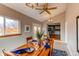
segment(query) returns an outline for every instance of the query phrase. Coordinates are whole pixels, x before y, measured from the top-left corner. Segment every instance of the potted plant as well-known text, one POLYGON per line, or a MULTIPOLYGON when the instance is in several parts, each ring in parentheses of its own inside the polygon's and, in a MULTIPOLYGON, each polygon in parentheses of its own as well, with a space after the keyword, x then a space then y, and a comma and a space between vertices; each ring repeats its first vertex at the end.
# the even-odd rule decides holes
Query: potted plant
POLYGON ((37 31, 36 34, 36 36, 39 42, 39 45, 41 45, 41 39, 44 33, 45 32, 39 31, 37 31))

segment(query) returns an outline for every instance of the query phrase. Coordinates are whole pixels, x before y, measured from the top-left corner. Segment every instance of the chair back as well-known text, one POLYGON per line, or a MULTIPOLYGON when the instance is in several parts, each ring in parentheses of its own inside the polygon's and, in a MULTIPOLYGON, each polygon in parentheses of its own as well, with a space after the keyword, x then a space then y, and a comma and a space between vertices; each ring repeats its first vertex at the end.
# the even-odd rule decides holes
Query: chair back
POLYGON ((27 43, 30 42, 32 42, 32 37, 27 37, 26 39, 27 43))

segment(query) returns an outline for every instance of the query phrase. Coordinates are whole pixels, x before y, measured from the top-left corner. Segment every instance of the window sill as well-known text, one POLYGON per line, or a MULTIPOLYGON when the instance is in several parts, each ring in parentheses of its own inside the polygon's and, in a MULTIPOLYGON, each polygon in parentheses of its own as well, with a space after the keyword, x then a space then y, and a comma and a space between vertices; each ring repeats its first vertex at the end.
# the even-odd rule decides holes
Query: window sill
POLYGON ((10 35, 0 36, 0 38, 10 37, 15 36, 22 35, 20 34, 14 34, 10 35))

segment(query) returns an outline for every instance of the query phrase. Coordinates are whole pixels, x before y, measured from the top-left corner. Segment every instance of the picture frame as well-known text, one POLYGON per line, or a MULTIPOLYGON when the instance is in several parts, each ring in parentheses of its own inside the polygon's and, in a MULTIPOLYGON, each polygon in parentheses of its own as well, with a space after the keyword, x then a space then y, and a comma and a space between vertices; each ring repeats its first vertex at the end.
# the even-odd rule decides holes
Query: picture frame
POLYGON ((30 32, 30 25, 25 25, 25 32, 30 32))

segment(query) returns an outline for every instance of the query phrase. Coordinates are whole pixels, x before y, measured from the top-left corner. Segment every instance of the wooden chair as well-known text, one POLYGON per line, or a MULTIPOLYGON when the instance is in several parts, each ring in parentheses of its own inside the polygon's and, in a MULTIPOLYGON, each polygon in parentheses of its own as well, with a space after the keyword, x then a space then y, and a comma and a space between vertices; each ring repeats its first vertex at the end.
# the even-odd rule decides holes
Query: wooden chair
POLYGON ((5 51, 5 49, 2 50, 4 56, 16 56, 16 55, 10 52, 5 51))
POLYGON ((54 43, 54 38, 51 38, 49 42, 50 44, 50 57, 52 54, 54 43))
POLYGON ((54 33, 51 38, 55 38, 56 40, 57 36, 55 33, 54 33))
POLYGON ((47 48, 43 48, 43 49, 39 55, 40 56, 49 56, 50 55, 51 57, 52 54, 54 42, 54 38, 50 38, 49 42, 50 46, 50 48, 46 49, 47 48))
POLYGON ((27 37, 26 39, 27 43, 32 42, 32 37, 27 37))

